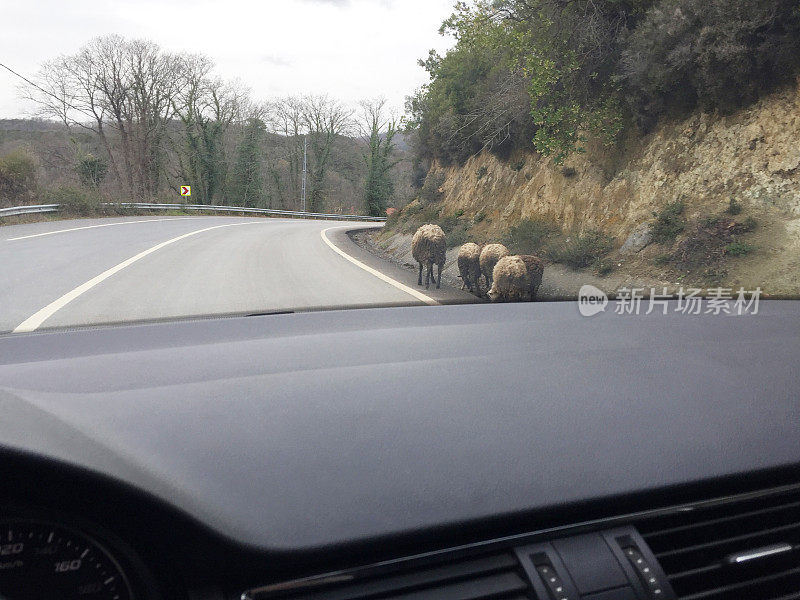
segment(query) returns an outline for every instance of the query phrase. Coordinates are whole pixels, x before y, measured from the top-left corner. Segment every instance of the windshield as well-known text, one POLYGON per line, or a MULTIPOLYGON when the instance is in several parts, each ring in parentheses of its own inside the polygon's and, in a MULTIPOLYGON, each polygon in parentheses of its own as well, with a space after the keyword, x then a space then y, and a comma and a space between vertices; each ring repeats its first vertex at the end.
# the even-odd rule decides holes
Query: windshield
POLYGON ((384 306, 577 300, 582 313, 648 311, 731 314, 757 313, 759 299, 796 297, 800 288, 800 10, 795 0, 289 0, 279 3, 109 0, 100 10, 95 3, 36 0, 4 7, 0 59, 0 332, 28 332, 48 328, 205 316, 384 306))

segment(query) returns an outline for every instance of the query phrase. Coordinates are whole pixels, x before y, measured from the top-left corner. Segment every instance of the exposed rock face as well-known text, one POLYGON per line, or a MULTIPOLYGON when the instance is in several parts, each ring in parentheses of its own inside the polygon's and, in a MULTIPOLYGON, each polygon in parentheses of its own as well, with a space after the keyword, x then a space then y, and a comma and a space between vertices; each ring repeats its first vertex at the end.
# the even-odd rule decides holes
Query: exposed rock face
POLYGON ((599 227, 617 238, 620 243, 669 201, 684 199, 689 217, 723 210, 732 196, 750 209, 763 209, 787 219, 800 216, 800 91, 796 88, 778 92, 729 117, 697 113, 683 121, 667 124, 642 140, 629 143, 624 151, 589 146, 587 154, 570 156, 565 166, 575 170, 575 174, 535 155, 524 156, 524 167, 517 171, 487 153, 471 158, 464 167, 445 168, 444 196, 445 213, 461 210, 468 214, 484 211, 499 230, 522 218, 541 217, 552 219, 567 228, 599 227), (477 174, 484 166, 487 174, 479 178, 477 174))
MULTIPOLYGON (((482 214, 481 239, 498 239, 513 224, 528 217, 552 220, 568 232, 598 228, 613 236, 624 251, 618 256, 645 261, 668 249, 650 243, 647 225, 667 203, 680 199, 685 205, 684 218, 691 220, 724 212, 733 197, 743 208, 741 218, 752 215, 760 225, 751 239, 758 251, 731 265, 728 284, 758 286, 777 294, 800 295, 800 85, 773 94, 729 117, 698 112, 681 121, 665 123, 643 139, 632 138, 614 149, 590 144, 585 154, 572 155, 562 167, 535 154, 517 155, 506 163, 487 153, 472 157, 464 166, 441 169, 445 176, 443 186, 443 216, 461 211, 466 215, 482 214)), ((663 269, 649 273, 667 276, 663 269)))
POLYGON ((651 243, 652 237, 651 227, 649 223, 642 223, 634 229, 625 241, 619 251, 624 254, 633 254, 638 252, 651 243))

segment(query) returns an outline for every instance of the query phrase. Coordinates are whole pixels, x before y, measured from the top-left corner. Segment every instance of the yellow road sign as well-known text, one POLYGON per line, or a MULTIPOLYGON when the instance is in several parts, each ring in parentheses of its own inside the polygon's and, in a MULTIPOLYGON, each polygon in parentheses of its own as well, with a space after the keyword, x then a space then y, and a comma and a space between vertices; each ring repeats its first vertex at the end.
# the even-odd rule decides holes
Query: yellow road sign
POLYGON ((187 196, 185 197, 191 196, 191 186, 182 185, 179 189, 181 196, 187 196))

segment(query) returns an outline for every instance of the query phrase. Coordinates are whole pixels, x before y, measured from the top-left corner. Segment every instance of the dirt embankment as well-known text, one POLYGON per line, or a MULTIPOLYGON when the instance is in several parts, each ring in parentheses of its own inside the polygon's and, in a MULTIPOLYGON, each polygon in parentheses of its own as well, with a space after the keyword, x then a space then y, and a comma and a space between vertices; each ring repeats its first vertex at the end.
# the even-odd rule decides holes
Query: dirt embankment
MULTIPOLYGON (((730 117, 698 112, 679 122, 666 123, 645 138, 629 139, 613 149, 590 144, 585 154, 572 155, 563 166, 533 154, 519 155, 505 162, 487 153, 472 157, 463 167, 434 168, 431 176, 441 177, 441 199, 436 202, 440 219, 450 216, 469 221, 467 237, 476 241, 499 240, 514 225, 527 218, 551 222, 570 237, 595 228, 614 238, 614 248, 606 260, 613 267, 602 278, 588 270, 579 274, 559 265, 550 265, 550 283, 546 272, 543 290, 549 296, 571 295, 582 282, 595 283, 611 292, 623 285, 666 285, 672 288, 684 283, 717 284, 753 289, 759 286, 769 295, 800 296, 800 87, 778 91, 730 117), (687 271, 667 260, 696 228, 729 210, 732 201, 740 208, 734 219, 756 224, 747 233, 737 237, 737 251, 746 246, 746 252, 728 252, 716 278, 703 280, 707 273, 687 271), (682 230, 669 241, 649 242, 649 230, 656 214, 675 201, 683 203, 682 230), (647 231, 642 243, 635 234, 647 231)), ((379 236, 376 243, 402 261, 410 262, 407 235, 398 229, 379 236)))

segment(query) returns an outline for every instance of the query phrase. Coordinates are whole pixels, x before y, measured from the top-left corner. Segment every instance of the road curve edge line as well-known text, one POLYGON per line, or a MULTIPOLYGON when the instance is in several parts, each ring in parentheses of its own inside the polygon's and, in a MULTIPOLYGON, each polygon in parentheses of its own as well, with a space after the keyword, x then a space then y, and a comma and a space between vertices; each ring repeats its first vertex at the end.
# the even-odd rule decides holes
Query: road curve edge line
POLYGON ((141 252, 110 268, 58 298, 29 317, 13 329, 13 333, 26 333, 35 331, 42 323, 68 304, 103 281, 141 259, 164 247, 194 235, 216 229, 235 226, 256 224, 260 221, 250 221, 237 223, 218 225, 197 230, 169 239, 141 252))
POLYGON ((63 233, 72 232, 81 230, 101 228, 115 226, 131 224, 144 223, 163 221, 186 220, 196 220, 204 217, 169 217, 167 218, 141 219, 99 224, 44 232, 40 233, 8 238, 4 241, 15 241, 41 237, 63 233))
POLYGON ((334 251, 341 256, 352 263, 376 277, 410 295, 430 305, 438 305, 441 303, 427 295, 401 283, 390 277, 354 258, 333 244, 327 236, 327 232, 333 229, 342 229, 346 227, 337 226, 324 229, 320 232, 322 240, 334 251))

